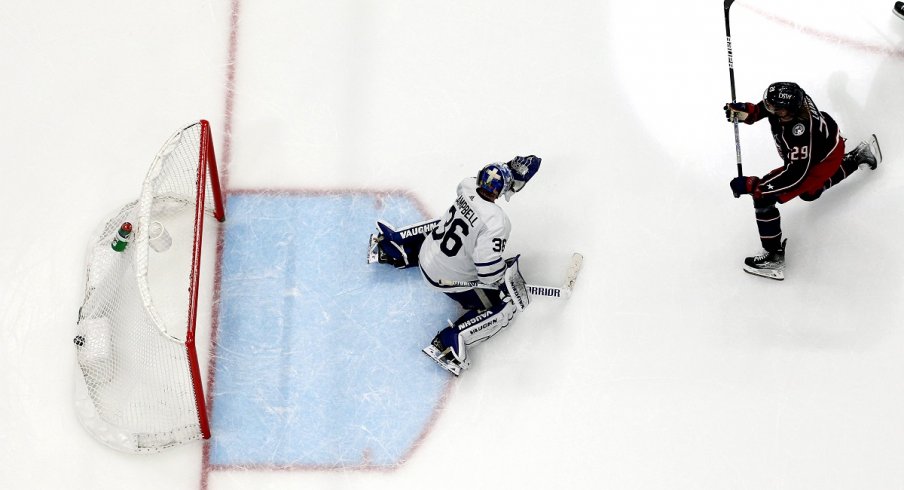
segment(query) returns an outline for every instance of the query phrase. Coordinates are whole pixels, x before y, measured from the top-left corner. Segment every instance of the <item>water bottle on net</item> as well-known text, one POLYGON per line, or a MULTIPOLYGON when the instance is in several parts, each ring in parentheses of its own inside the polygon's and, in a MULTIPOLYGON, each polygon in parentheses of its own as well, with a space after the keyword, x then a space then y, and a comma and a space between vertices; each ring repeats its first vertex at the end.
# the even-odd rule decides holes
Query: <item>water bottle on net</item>
POLYGON ((118 231, 114 236, 114 238, 111 244, 113 250, 119 252, 124 251, 131 240, 132 228, 132 224, 129 222, 124 222, 120 227, 118 231))

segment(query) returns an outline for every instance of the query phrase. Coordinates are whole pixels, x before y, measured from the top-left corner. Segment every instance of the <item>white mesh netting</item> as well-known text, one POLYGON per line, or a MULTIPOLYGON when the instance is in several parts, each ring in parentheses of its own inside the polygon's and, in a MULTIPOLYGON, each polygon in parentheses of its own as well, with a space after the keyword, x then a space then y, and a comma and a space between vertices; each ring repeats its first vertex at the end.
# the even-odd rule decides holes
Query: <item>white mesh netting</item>
MULTIPOLYGON (((222 208, 217 209, 210 179, 206 177, 203 214, 196 211, 199 168, 207 166, 213 155, 206 121, 199 121, 180 130, 168 140, 155 158, 144 182, 140 199, 124 206, 106 222, 89 246, 85 298, 81 308, 74 342, 80 371, 76 384, 76 409, 81 422, 90 433, 109 446, 129 452, 154 452, 207 436, 206 418, 199 415, 199 406, 203 409, 203 395, 193 341, 196 294, 197 257, 194 251, 200 244, 204 213, 222 219, 222 208), (131 222, 134 228, 131 242, 119 253, 110 245, 123 222, 131 222)), ((215 163, 211 162, 211 172, 216 172, 215 163)))

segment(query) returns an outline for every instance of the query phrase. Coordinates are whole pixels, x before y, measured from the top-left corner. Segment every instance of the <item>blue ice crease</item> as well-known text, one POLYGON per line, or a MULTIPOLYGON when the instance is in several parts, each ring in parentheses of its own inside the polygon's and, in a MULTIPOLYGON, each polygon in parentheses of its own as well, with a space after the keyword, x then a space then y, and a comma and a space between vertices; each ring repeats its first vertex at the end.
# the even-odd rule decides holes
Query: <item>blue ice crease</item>
POLYGON ((455 303, 427 287, 416 269, 400 271, 382 264, 366 265, 367 239, 379 217, 399 226, 424 220, 415 203, 405 196, 384 196, 380 207, 374 194, 307 195, 262 193, 229 195, 221 278, 221 298, 211 419, 212 431, 210 463, 216 465, 332 466, 397 465, 425 430, 446 386, 448 375, 421 352, 439 328, 459 313, 455 303))

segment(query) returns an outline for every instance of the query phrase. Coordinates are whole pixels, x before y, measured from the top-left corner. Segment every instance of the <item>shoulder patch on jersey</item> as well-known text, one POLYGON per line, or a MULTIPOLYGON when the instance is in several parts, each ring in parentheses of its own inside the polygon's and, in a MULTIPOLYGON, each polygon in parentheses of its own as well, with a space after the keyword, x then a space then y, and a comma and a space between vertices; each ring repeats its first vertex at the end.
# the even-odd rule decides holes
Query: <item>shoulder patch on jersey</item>
POLYGON ((792 134, 795 136, 799 136, 803 134, 805 132, 805 128, 804 124, 800 123, 795 124, 792 129, 792 134))

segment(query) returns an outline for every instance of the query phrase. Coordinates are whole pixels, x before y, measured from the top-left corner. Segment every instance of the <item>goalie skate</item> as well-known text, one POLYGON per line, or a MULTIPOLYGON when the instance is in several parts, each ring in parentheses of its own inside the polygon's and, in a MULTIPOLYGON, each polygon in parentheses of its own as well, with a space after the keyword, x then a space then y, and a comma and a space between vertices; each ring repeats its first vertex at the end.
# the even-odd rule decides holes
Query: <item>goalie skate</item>
POLYGON ((776 280, 784 280, 785 256, 786 244, 787 240, 783 240, 781 251, 770 252, 765 250, 762 254, 752 257, 746 257, 743 269, 747 273, 776 280))
POLYGON ((423 349, 423 352, 432 359, 444 369, 456 376, 459 376, 461 371, 461 366, 453 360, 449 359, 448 356, 444 355, 438 348, 431 344, 423 349))
POLYGON ((371 264, 379 262, 379 258, 380 252, 378 244, 381 238, 371 233, 370 238, 369 249, 367 259, 367 263, 371 264))

